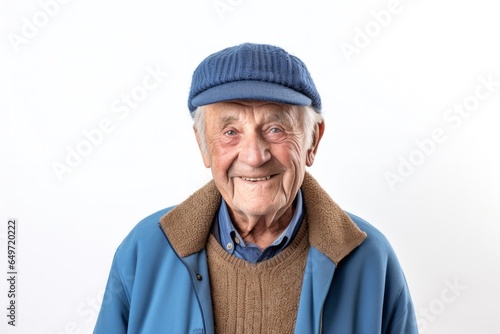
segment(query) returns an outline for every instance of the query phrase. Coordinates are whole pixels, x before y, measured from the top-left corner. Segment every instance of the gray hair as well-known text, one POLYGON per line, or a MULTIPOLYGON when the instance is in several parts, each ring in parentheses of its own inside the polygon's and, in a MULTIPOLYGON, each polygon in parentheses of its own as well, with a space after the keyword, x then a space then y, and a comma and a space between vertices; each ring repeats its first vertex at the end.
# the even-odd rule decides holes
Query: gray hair
MULTIPOLYGON (((303 112, 303 129, 305 133, 309 133, 309 137, 308 141, 307 146, 310 147, 314 144, 315 126, 323 122, 324 120, 323 116, 312 107, 310 106, 297 106, 295 110, 303 112)), ((192 116, 194 121, 194 128, 198 133, 200 138, 201 144, 201 148, 204 153, 208 153, 208 149, 206 141, 206 131, 205 112, 204 105, 200 107, 196 108, 196 110, 192 112, 192 116)))

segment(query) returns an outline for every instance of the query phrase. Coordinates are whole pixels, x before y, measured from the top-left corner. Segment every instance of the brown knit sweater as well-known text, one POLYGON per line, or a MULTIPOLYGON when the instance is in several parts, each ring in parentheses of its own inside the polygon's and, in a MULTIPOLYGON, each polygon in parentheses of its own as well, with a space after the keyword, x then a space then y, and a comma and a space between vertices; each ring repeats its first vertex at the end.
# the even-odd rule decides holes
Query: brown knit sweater
POLYGON ((207 251, 215 326, 216 333, 293 333, 297 315, 303 276, 307 259, 309 244, 307 234, 307 224, 304 220, 299 231, 290 245, 279 254, 271 259, 255 264, 250 263, 227 253, 220 245, 214 237, 210 236, 206 247, 207 251))

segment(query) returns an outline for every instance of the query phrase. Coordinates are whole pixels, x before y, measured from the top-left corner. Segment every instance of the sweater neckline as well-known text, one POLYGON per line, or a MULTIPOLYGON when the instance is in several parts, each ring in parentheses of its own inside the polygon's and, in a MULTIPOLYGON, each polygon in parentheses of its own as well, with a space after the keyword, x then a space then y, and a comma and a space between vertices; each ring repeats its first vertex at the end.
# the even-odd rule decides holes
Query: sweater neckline
POLYGON ((305 217, 297 234, 290 244, 277 255, 267 260, 256 263, 252 263, 237 257, 225 251, 213 235, 211 233, 207 241, 207 247, 211 248, 224 262, 231 266, 251 270, 261 269, 265 270, 270 268, 277 269, 281 266, 286 266, 287 263, 294 260, 296 256, 297 256, 301 253, 296 250, 309 247, 308 236, 307 238, 308 233, 307 218, 305 217))

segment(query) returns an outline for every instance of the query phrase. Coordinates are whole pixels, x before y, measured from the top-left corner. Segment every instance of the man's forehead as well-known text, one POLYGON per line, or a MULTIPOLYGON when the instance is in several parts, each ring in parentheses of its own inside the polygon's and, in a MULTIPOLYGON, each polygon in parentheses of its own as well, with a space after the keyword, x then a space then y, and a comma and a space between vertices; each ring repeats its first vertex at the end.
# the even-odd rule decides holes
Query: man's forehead
POLYGON ((239 118, 244 116, 248 112, 257 112, 266 118, 273 118, 280 117, 280 114, 285 115, 289 114, 295 107, 295 106, 268 101, 259 101, 239 100, 234 101, 228 101, 215 103, 207 106, 210 110, 212 114, 221 117, 226 117, 239 118))
POLYGON ((294 124, 298 121, 295 111, 294 113, 295 106, 271 102, 236 102, 230 101, 232 102, 222 102, 210 105, 210 109, 207 112, 207 118, 216 124, 218 128, 223 128, 230 124, 242 122, 246 123, 250 118, 255 122, 264 124, 276 122, 283 125, 289 125, 294 124))

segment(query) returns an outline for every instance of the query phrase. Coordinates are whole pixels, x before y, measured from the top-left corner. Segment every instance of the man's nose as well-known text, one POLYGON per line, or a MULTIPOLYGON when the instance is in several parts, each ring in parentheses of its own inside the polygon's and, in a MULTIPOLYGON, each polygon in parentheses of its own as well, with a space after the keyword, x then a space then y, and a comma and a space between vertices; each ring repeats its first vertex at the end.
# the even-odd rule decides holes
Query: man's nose
POLYGON ((244 163, 250 166, 254 167, 258 167, 271 159, 271 154, 269 148, 269 143, 263 138, 261 134, 257 133, 252 133, 244 136, 241 143, 239 155, 239 160, 244 163))

